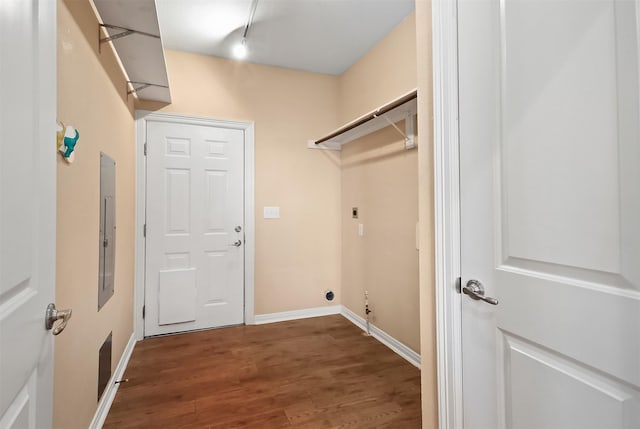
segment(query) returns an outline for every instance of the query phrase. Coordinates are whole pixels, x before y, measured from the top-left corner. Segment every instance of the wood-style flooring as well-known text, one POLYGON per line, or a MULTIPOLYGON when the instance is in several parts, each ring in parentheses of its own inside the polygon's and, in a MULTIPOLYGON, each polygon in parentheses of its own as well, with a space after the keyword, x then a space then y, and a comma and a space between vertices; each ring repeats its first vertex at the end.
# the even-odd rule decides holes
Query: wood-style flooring
POLYGON ((420 374, 417 369, 373 338, 363 336, 362 331, 342 316, 336 315, 263 325, 234 327, 147 339, 137 344, 125 374, 129 381, 121 384, 104 426, 105 429, 122 428, 197 428, 220 429, 247 428, 263 429, 290 428, 304 429, 343 428, 360 428, 415 429, 421 427, 420 374))

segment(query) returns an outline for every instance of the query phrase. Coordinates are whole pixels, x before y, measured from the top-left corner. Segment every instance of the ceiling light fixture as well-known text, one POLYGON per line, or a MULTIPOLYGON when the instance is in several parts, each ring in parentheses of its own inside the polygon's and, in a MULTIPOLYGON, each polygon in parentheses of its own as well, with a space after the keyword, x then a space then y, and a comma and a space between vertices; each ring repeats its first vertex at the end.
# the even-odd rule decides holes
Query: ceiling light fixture
POLYGON ((246 58, 248 52, 246 44, 246 40, 243 38, 241 42, 234 45, 232 49, 232 53, 235 58, 241 60, 245 58, 246 58))
POLYGON ((232 52, 233 56, 237 59, 243 60, 248 55, 247 42, 247 37, 249 29, 253 22, 254 17, 258 2, 258 0, 252 0, 248 18, 246 25, 245 25, 241 41, 232 47, 232 52))

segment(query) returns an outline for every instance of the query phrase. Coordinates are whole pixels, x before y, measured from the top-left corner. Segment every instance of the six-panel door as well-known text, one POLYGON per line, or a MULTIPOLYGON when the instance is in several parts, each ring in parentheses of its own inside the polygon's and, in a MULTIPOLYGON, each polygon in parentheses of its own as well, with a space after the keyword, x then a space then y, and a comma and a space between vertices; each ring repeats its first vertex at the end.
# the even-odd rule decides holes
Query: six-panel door
POLYGON ((242 130, 209 126, 170 122, 147 121, 147 184, 146 207, 147 218, 145 314, 145 336, 240 324, 244 322, 244 209, 243 205, 244 197, 244 134, 242 130))

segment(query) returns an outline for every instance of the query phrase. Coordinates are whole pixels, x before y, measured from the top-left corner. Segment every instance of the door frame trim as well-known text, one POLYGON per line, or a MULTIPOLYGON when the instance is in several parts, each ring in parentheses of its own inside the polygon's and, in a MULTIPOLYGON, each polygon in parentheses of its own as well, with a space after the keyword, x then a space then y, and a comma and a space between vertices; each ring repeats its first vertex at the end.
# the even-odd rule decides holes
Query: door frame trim
POLYGON ((461 296, 457 291, 457 280, 460 275, 460 198, 459 167, 458 50, 458 32, 457 1, 434 0, 432 4, 433 55, 434 152, 435 269, 436 331, 439 429, 463 429, 462 352, 461 296))
POLYGON ((202 117, 154 112, 136 109, 135 119, 136 197, 135 252, 135 266, 134 305, 133 310, 135 338, 139 340, 144 339, 144 321, 142 315, 142 308, 145 302, 145 239, 143 229, 146 217, 145 207, 146 183, 146 162, 144 152, 144 144, 146 140, 146 127, 148 122, 174 123, 211 126, 242 130, 244 134, 244 220, 245 238, 244 249, 245 253, 244 270, 244 321, 247 325, 255 323, 254 304, 255 236, 255 165, 254 122, 224 120, 202 117))

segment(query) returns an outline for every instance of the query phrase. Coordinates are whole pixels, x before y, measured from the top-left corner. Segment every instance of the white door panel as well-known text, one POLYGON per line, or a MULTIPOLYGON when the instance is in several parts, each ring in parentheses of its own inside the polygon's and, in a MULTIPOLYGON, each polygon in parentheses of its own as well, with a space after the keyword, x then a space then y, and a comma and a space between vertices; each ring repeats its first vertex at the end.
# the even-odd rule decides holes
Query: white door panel
POLYGON ((55 2, 32 0, 28 1, 6 0, 0 2, 0 358, 0 428, 31 428, 50 427, 52 418, 53 358, 53 340, 50 332, 45 329, 45 313, 47 306, 54 299, 55 265, 55 50, 56 31, 55 2))
POLYGON ((487 294, 500 300, 496 307, 464 296, 462 313, 464 416, 466 428, 640 428, 640 208, 640 160, 637 3, 629 1, 531 0, 476 1, 460 0, 459 5, 461 224, 461 255, 462 285, 472 278, 483 282, 487 294))
POLYGON ((244 134, 241 130, 198 125, 148 121, 147 127, 147 243, 145 316, 145 335, 153 335, 237 324, 243 323, 244 291, 243 202, 244 189, 243 180, 244 134))
POLYGON ((195 321, 197 308, 196 301, 197 296, 196 271, 193 267, 186 269, 179 269, 161 270, 159 274, 158 297, 158 325, 166 325, 195 321))
POLYGON ((502 339, 505 352, 504 366, 508 375, 504 381, 507 391, 508 407, 505 407, 507 427, 527 429, 556 428, 578 428, 582 429, 625 428, 637 427, 638 403, 637 393, 621 381, 602 376, 597 372, 581 366, 554 353, 512 336, 506 335, 502 339))

